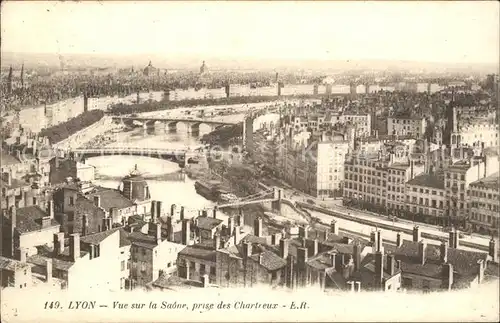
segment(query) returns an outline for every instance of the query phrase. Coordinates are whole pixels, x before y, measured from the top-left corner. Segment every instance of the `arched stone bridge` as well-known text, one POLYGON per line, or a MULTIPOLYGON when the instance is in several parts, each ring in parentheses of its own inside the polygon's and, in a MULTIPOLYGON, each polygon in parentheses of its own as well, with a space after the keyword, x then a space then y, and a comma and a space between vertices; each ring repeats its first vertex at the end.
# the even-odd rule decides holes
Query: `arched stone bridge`
POLYGON ((109 147, 105 148, 84 148, 72 149, 68 152, 76 159, 83 159, 91 157, 119 155, 125 155, 149 157, 163 159, 167 159, 178 163, 182 166, 186 166, 186 164, 198 161, 198 159, 204 156, 205 152, 200 150, 180 149, 154 148, 134 147, 109 147))
POLYGON ((149 127, 153 126, 158 123, 163 123, 169 130, 173 130, 177 129, 177 124, 182 123, 186 125, 189 132, 195 132, 199 131, 201 125, 209 126, 211 131, 212 131, 223 126, 230 125, 234 125, 238 123, 234 122, 230 122, 211 120, 202 119, 186 118, 179 118, 157 117, 136 117, 128 116, 124 117, 118 116, 113 116, 112 119, 115 122, 119 122, 128 125, 132 125, 134 121, 142 122, 144 126, 149 127))

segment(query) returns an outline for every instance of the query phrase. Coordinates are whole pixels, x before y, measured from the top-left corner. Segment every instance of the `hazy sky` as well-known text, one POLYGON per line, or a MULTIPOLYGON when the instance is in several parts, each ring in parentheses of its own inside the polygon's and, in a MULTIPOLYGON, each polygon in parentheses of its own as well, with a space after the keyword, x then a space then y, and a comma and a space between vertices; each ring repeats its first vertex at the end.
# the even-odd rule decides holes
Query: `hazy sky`
POLYGON ((125 2, 16 2, 2 2, 2 50, 13 52, 52 53, 115 53, 128 54, 153 53, 176 57, 188 54, 224 57, 354 60, 363 59, 389 59, 436 62, 479 63, 498 63, 499 51, 499 6, 497 2, 440 2, 436 3, 410 2, 399 3, 391 2, 378 3, 372 2, 292 2, 288 3, 246 2, 229 3, 201 2, 179 2, 167 3, 158 1, 145 3, 125 2))

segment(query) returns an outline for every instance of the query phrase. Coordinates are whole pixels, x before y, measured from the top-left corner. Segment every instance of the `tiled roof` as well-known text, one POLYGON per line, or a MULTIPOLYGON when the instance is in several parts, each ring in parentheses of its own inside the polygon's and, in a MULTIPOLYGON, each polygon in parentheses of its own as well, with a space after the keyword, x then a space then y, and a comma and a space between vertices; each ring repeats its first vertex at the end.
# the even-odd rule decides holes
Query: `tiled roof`
POLYGON ((182 255, 197 258, 215 262, 216 255, 216 251, 213 249, 208 249, 197 245, 193 245, 191 246, 186 246, 183 250, 179 252, 179 255, 182 255))
POLYGON ((430 174, 423 174, 418 176, 417 176, 409 181, 408 181, 407 185, 413 185, 427 187, 440 189, 444 189, 444 178, 430 174))
POLYGON ((94 196, 100 196, 100 204, 102 208, 108 211, 111 208, 115 207, 119 209, 122 209, 130 207, 134 205, 132 201, 122 195, 120 191, 115 189, 105 188, 97 188, 97 190, 87 195, 88 199, 91 201, 93 201, 94 196))
POLYGON ((486 188, 495 189, 498 191, 500 188, 500 173, 498 172, 491 175, 480 180, 474 182, 469 185, 474 186, 486 188))
POLYGON ((13 259, 0 256, 0 269, 4 270, 15 271, 19 269, 28 268, 30 267, 29 264, 13 259))
POLYGON ((82 242, 95 245, 99 244, 103 241, 108 237, 117 232, 121 228, 115 228, 113 229, 104 231, 84 236, 81 237, 80 240, 82 242))
POLYGON ((178 277, 178 276, 162 274, 163 275, 160 275, 158 279, 152 283, 152 286, 162 288, 176 289, 174 288, 176 287, 190 288, 197 287, 203 287, 202 283, 197 281, 187 280, 183 278, 178 277))
MULTIPOLYGON (((441 278, 442 264, 440 260, 440 247, 436 245, 427 244, 426 251, 426 260, 424 265, 421 265, 418 256, 418 242, 405 240, 400 248, 396 248, 394 252, 397 260, 401 260, 402 269, 403 273, 412 273, 432 277, 441 278)), ((447 260, 453 267, 454 272, 464 279, 477 275, 477 263, 480 259, 486 261, 487 257, 486 253, 477 252, 452 248, 448 248, 447 260)))
POLYGON ((11 179, 11 185, 8 185, 8 183, 6 181, 2 180, 2 187, 5 187, 10 189, 14 189, 22 187, 31 186, 31 184, 25 181, 23 181, 16 179, 11 179))
POLYGON ((128 236, 128 238, 133 246, 138 246, 146 248, 153 248, 157 246, 156 237, 142 233, 143 232, 131 232, 128 236))
POLYGON ((271 236, 268 236, 258 237, 252 234, 249 234, 243 238, 243 241, 253 243, 251 244, 256 244, 269 245, 271 242, 271 236))
POLYGON ((308 265, 318 270, 325 270, 328 268, 332 267, 328 253, 324 252, 325 253, 321 253, 314 257, 310 258, 307 262, 308 265))
POLYGON ((212 230, 223 222, 223 220, 209 217, 198 217, 197 219, 198 223, 197 224, 198 228, 205 230, 212 230))
POLYGON ((259 258, 260 260, 260 265, 261 265, 265 268, 270 271, 273 271, 282 268, 286 266, 286 260, 285 260, 277 255, 271 251, 267 250, 269 251, 265 251, 258 254, 253 254, 251 257, 254 261, 259 262, 259 258))
MULTIPOLYGON (((27 262, 40 266, 45 266, 47 260, 52 259, 53 263, 53 268, 64 271, 66 271, 73 266, 74 263, 70 256, 70 250, 67 246, 60 255, 54 256, 53 250, 45 245, 38 247, 37 246, 38 254, 31 256, 27 258, 27 262)), ((84 250, 80 249, 80 257, 84 257, 88 252, 84 250)))
MULTIPOLYGON (((17 224, 16 228, 20 233, 24 233, 37 231, 42 229, 42 218, 49 215, 37 206, 27 206, 29 207, 19 208, 16 210, 16 214, 17 224)), ((51 218, 50 227, 59 226, 59 223, 55 220, 51 218)))
POLYGON ((22 162, 15 157, 9 154, 3 153, 5 152, 0 152, 1 163, 3 166, 7 166, 21 163, 22 162))

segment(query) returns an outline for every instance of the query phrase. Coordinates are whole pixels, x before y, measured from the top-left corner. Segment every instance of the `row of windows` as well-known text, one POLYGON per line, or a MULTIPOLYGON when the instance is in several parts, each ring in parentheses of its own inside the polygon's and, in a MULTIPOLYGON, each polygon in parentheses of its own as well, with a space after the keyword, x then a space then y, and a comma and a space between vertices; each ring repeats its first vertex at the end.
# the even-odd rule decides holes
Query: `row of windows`
POLYGON ((475 207, 487 210, 498 212, 499 210, 499 206, 495 204, 484 203, 478 202, 473 202, 475 201, 471 202, 471 207, 475 207))
POLYGON ((492 199, 496 201, 498 201, 500 196, 498 194, 492 193, 488 193, 480 191, 472 190, 470 193, 471 196, 485 198, 492 199))
POLYGON ((492 224, 496 221, 498 222, 498 218, 493 217, 489 215, 482 214, 474 212, 471 212, 471 217, 474 221, 475 220, 492 224))
MULTIPOLYGON (((415 187, 413 187, 412 190, 414 192, 418 192, 427 194, 431 193, 431 195, 437 195, 437 191, 434 190, 430 191, 429 189, 425 189, 421 188, 419 189, 415 187)), ((442 191, 440 191, 439 194, 441 196, 443 196, 444 195, 442 191)))

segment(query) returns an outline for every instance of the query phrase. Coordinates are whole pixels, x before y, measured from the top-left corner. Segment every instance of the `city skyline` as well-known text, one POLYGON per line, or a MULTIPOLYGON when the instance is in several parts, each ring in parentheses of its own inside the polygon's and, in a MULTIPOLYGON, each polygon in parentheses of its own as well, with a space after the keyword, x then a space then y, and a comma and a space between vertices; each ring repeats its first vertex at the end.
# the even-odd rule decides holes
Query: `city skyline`
POLYGON ((2 30, 3 52, 35 54, 49 53, 62 55, 91 54, 98 56, 161 56, 171 60, 196 57, 217 57, 221 59, 263 60, 365 61, 408 61, 467 64, 498 64, 498 5, 494 2, 449 2, 427 3, 418 2, 394 3, 362 3, 324 2, 311 5, 307 3, 215 3, 207 2, 171 3, 149 2, 140 4, 116 2, 106 3, 8 2, 3 4, 4 24, 2 30))

